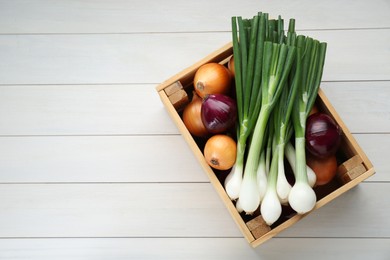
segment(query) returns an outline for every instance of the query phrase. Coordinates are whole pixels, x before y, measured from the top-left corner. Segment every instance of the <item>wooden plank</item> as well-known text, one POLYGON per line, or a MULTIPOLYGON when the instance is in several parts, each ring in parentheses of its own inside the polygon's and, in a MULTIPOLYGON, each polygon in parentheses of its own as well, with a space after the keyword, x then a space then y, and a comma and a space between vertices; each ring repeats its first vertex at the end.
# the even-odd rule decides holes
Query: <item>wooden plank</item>
MULTIPOLYGON (((45 237, 242 237, 241 233, 218 196, 209 183, 151 183, 124 183, 116 184, 0 184, 0 238, 45 237)), ((384 205, 388 204, 390 189, 388 183, 363 183, 324 207, 317 210, 280 234, 279 237, 355 237, 359 238, 382 237, 390 238, 390 213, 384 205)))
POLYGON ((390 104, 388 101, 390 98, 390 81, 385 81, 381 82, 326 82, 322 83, 321 87, 332 104, 352 133, 379 133, 377 132, 389 133, 390 127, 390 117, 388 116, 390 112, 390 104), (368 125, 376 129, 371 130, 367 129, 368 125))
MULTIPOLYGON (((0 35, 2 51, 0 55, 0 84, 96 84, 119 83, 159 83, 179 72, 231 41, 231 34, 227 32, 217 32, 213 33, 118 34, 62 35, 0 35), (172 59, 176 62, 166 62, 172 59)), ((389 80, 390 60, 389 53, 384 52, 390 39, 390 29, 377 30, 305 31, 306 34, 328 42, 329 46, 323 80, 327 81, 344 80, 389 80), (370 46, 370 52, 361 52, 366 46, 370 46)))
MULTIPOLYGON (((156 85, 136 84, 134 85, 72 85, 68 86, 54 85, 0 86, 0 135, 76 135, 147 134, 178 134, 179 132, 163 106, 155 90, 156 85)), ((324 82, 322 88, 336 110, 352 133, 389 133, 390 125, 390 105, 388 101, 390 97, 390 81, 382 82, 324 82), (363 117, 365 123, 361 122, 363 117)))
POLYGON ((373 194, 376 193, 382 193, 382 189, 388 189, 388 183, 362 183, 328 204, 312 213, 290 228, 280 233, 280 237, 338 237, 342 236, 349 237, 358 237, 364 233, 373 231, 371 237, 389 237, 385 233, 389 232, 390 228, 386 231, 383 230, 382 222, 386 226, 390 227, 389 219, 387 215, 390 214, 387 208, 388 201, 382 201, 373 194), (374 210, 370 204, 377 204, 374 210), (365 219, 362 222, 359 218, 365 219), (385 231, 382 234, 381 230, 385 231), (377 221, 379 223, 373 223, 377 221))
POLYGON ((0 86, 0 135, 7 135, 91 135, 133 134, 167 134, 178 133, 177 129, 169 118, 155 90, 155 85, 144 85, 105 85, 63 86, 59 85, 43 86, 0 86))
POLYGON ((305 35, 309 35, 317 39, 328 43, 326 55, 326 59, 324 69, 322 80, 327 81, 345 81, 352 80, 356 81, 363 80, 390 80, 390 52, 386 52, 387 41, 390 41, 390 30, 356 30, 346 31, 341 30, 337 31, 311 31, 299 32, 305 35), (384 38, 373 45, 369 43, 369 39, 362 39, 366 37, 377 37, 376 34, 380 35, 384 38), (362 56, 362 51, 370 47, 379 48, 375 51, 371 49, 366 54, 362 56), (377 69, 376 71, 370 69, 371 66, 377 69), (383 67, 378 70, 378 66, 385 66, 383 67), (361 62, 363 58, 364 62, 361 62))
MULTIPOLYGON (((118 184, 25 184, 0 184, 0 237, 121 237, 125 236, 144 237, 201 237, 228 236, 241 237, 241 234, 224 206, 209 183, 154 183, 150 184, 140 183, 122 183, 118 184)), ((138 174, 143 174, 140 169, 138 174)))
POLYGON ((323 3, 314 3, 308 0, 295 1, 291 3, 284 1, 246 1, 244 5, 237 1, 231 0, 203 1, 186 1, 186 3, 179 3, 174 0, 167 0, 163 2, 150 2, 146 4, 141 0, 126 1, 122 0, 106 1, 102 0, 84 1, 70 1, 63 0, 54 2, 49 0, 32 1, 14 0, 12 1, 0 1, 0 33, 112 33, 135 32, 158 32, 175 31, 179 32, 198 31, 230 31, 230 17, 234 15, 241 15, 245 17, 251 17, 258 11, 266 11, 275 17, 280 14, 287 20, 293 17, 297 19, 297 29, 322 29, 367 28, 390 27, 390 23, 388 18, 389 7, 386 1, 377 0, 369 2, 360 0, 353 3, 330 0, 323 3), (304 7, 305 12, 301 12, 304 7))
POLYGON ((390 182, 390 164, 388 163, 389 159, 389 151, 388 147, 390 147, 390 135, 372 134, 355 134, 354 136, 363 150, 371 161, 374 166, 376 173, 366 181, 370 182, 371 181, 383 181, 390 182))
MULTIPOLYGON (((43 182, 47 183, 70 182, 209 182, 209 180, 182 137, 178 135, 170 136, 46 136, 24 137, 0 137, 0 183, 12 183, 19 182, 26 183, 43 182), (142 169, 143 174, 139 174, 139 169, 142 169)), ((379 134, 356 134, 356 139, 372 162, 377 172, 365 182, 390 181, 390 167, 388 163, 388 148, 390 144, 390 136, 379 134)))
POLYGON ((245 240, 241 238, 146 238, 142 239, 132 238, 85 238, 81 239, 2 239, 0 246, 0 259, 9 260, 15 259, 22 260, 34 260, 71 259, 75 260, 84 259, 195 259, 208 259, 212 260, 219 259, 233 260, 238 259, 282 259, 287 253, 290 259, 302 259, 302 252, 305 252, 305 258, 312 259, 327 260, 331 255, 333 259, 386 259, 390 253, 389 240, 385 238, 367 239, 336 238, 276 238, 254 250, 249 248, 245 240), (324 255, 318 252, 327 252, 324 255), (153 250, 149 249, 153 244, 153 250))
POLYGON ((211 52, 230 41, 231 33, 222 33, 218 33, 146 34, 100 34, 68 35, 0 35, 0 39, 2 50, 0 54, 0 84, 96 84, 119 83, 157 83, 162 81, 191 65, 211 52))
POLYGON ((39 182, 43 183, 56 182, 166 182, 209 182, 208 178, 194 157, 189 148, 181 136, 176 135, 172 136, 67 136, 49 137, 45 136, 29 137, 0 137, 0 183, 7 183, 21 182, 26 183, 39 182))

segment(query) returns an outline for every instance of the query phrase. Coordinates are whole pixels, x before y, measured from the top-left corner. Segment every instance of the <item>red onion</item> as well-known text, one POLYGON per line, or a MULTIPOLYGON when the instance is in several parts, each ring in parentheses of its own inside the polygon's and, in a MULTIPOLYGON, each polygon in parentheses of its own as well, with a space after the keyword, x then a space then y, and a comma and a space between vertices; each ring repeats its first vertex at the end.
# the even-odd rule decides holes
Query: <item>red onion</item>
POLYGON ((237 117, 237 108, 235 100, 226 95, 220 94, 211 94, 206 97, 203 102, 201 110, 201 115, 202 121, 204 125, 209 132, 214 134, 221 133, 226 131, 235 124, 237 117))
POLYGON ((341 129, 329 115, 322 113, 316 113, 311 115, 307 118, 306 127, 306 132, 305 136, 306 140, 306 149, 313 155, 319 158, 324 158, 329 156, 335 154, 340 144, 341 140, 341 129))

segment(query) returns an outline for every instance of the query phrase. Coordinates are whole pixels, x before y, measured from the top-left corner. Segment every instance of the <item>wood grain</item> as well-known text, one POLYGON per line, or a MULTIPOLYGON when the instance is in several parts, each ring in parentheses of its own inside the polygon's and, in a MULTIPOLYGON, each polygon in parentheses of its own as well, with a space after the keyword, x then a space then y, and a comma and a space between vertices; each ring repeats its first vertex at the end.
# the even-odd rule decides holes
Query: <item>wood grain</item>
MULTIPOLYGON (((0 137, 0 183, 38 183, 97 182, 209 182, 208 178, 196 160, 182 136, 178 135, 170 136, 64 136, 0 137), (142 168, 142 175, 138 172, 142 168)), ((390 168, 388 163, 387 150, 390 145, 389 134, 356 134, 355 137, 374 165, 377 173, 365 181, 367 182, 390 181, 390 168)))
MULTIPOLYGON (((74 184, 0 184, 0 204, 2 208, 0 216, 0 238, 21 237, 167 237, 242 237, 241 233, 210 183, 134 183, 74 184)), ((329 237, 364 238, 377 237, 386 238, 390 237, 390 213, 384 205, 387 205, 390 194, 387 183, 363 183, 354 189, 314 212, 277 236, 282 237, 329 237)))
POLYGON ((11 183, 20 182, 24 183, 75 182, 208 182, 207 177, 191 153, 190 149, 181 136, 175 135, 171 136, 75 136, 5 137, 0 138, 0 183, 11 183))
POLYGON ((250 260, 282 258, 295 259, 299 260, 303 258, 302 251, 303 245, 306 245, 304 249, 304 258, 326 260, 331 256, 334 260, 345 259, 345 251, 349 251, 348 256, 358 260, 371 259, 386 260, 390 252, 388 239, 384 238, 373 239, 329 238, 275 238, 254 250, 241 238, 120 238, 116 239, 110 238, 95 238, 61 239, 2 239, 0 245, 0 259, 7 260, 17 259, 22 260, 70 259, 74 260, 95 259, 178 259, 187 259, 191 260, 206 259, 214 260, 219 259, 234 260, 244 258, 250 260), (152 246, 153 250, 144 250, 152 246))
POLYGON ((155 90, 153 85, 140 85, 87 85, 65 86, 59 85, 41 86, 0 86, 0 129, 1 135, 102 135, 125 134, 130 135, 166 134, 179 133, 169 118, 155 90))
MULTIPOLYGON (((210 53, 221 47, 231 40, 231 34, 226 32, 202 33, 125 34, 25 35, 21 37, 17 35, 0 35, 1 48, 0 57, 0 84, 90 84, 129 83, 159 83, 191 65, 210 53), (176 62, 167 62, 172 59, 176 62)), ((306 31, 305 34, 329 43, 323 77, 323 81, 368 80, 390 80, 389 71, 390 53, 387 48, 390 37, 390 29, 378 29, 374 30, 358 30, 306 31), (369 51, 366 46, 370 46, 369 51)))
POLYGON ((180 2, 173 0, 165 0, 163 4, 153 1, 148 1, 146 5, 144 0, 118 0, 68 1, 64 0, 58 1, 43 0, 39 1, 14 0, 12 1, 0 1, 0 33, 100 33, 169 32, 210 31, 225 31, 230 30, 230 16, 241 15, 245 17, 251 17, 259 11, 268 12, 273 18, 280 14, 286 19, 295 18, 297 22, 297 29, 330 29, 390 27, 388 16, 390 9, 388 2, 384 0, 379 0, 372 2, 362 0, 354 1, 348 1, 343 4, 336 0, 318 1, 314 4, 308 0, 301 0, 292 2, 287 0, 279 0, 273 1, 257 0, 245 1, 245 5, 238 1, 228 0, 207 1, 203 0, 180 2))
MULTIPOLYGON (((13 86, 7 85, 0 86, 0 135, 121 135, 178 134, 179 132, 164 108, 155 90, 156 85, 152 84, 108 85, 40 85, 13 86)), ((352 133, 390 133, 390 127, 390 81, 376 82, 323 82, 322 87, 326 95, 338 113, 352 133)))

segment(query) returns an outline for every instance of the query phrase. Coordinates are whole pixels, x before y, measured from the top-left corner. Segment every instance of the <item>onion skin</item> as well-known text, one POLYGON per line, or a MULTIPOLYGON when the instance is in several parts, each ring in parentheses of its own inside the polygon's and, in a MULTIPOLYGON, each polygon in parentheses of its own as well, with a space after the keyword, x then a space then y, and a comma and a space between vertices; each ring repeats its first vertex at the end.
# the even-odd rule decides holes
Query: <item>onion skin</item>
POLYGON ((209 133, 203 123, 201 119, 201 117, 202 99, 194 92, 194 94, 192 100, 184 109, 182 118, 185 125, 191 134, 192 134, 198 137, 204 137, 208 135, 209 135, 209 133))
POLYGON ((227 170, 233 167, 236 159, 237 146, 235 141, 230 136, 222 134, 218 134, 209 138, 206 143, 204 149, 204 156, 208 164, 213 168, 219 170, 227 170))
POLYGON ((194 78, 194 86, 195 90, 200 97, 204 99, 207 95, 214 94, 225 94, 229 93, 231 84, 232 78, 230 71, 224 66, 218 63, 208 63, 201 66, 196 72, 194 78))
POLYGON ((324 185, 330 182, 336 175, 338 166, 336 156, 333 155, 325 158, 318 158, 314 156, 313 156, 308 155, 306 160, 307 164, 314 172, 316 176, 316 180, 315 185, 318 186, 324 185))
POLYGON ((229 60, 228 64, 228 68, 230 71, 233 77, 235 77, 235 73, 234 60, 234 56, 232 56, 229 60))
POLYGON ((318 107, 315 105, 314 105, 311 110, 309 114, 309 117, 311 115, 319 112, 318 107))
POLYGON ((314 113, 307 118, 305 138, 306 138, 306 148, 309 153, 319 158, 325 158, 335 154, 340 144, 341 140, 341 129, 329 115, 322 113, 314 113))
POLYGON ((215 134, 226 132, 230 128, 236 123, 237 115, 237 106, 235 100, 226 95, 220 94, 213 94, 207 96, 203 101, 201 112, 201 118, 204 125, 208 132, 215 134))

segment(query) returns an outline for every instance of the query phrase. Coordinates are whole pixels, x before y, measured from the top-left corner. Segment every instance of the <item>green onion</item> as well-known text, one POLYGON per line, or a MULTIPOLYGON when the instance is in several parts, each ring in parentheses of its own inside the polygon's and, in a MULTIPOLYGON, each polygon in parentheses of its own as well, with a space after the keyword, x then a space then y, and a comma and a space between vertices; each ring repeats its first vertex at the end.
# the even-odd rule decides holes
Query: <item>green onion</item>
POLYGON ((237 136, 237 155, 235 164, 224 183, 227 194, 232 200, 236 200, 236 207, 238 211, 250 214, 260 207, 261 213, 268 224, 274 223, 279 217, 281 213, 281 203, 285 204, 290 203, 293 209, 299 213, 304 213, 312 209, 316 202, 316 196, 311 187, 315 181, 315 174, 306 166, 305 147, 305 135, 306 119, 316 99, 318 90, 321 80, 325 58, 326 44, 305 36, 297 36, 295 30, 295 19, 290 19, 288 30, 286 35, 284 29, 284 21, 280 16, 274 20, 269 18, 268 14, 260 12, 251 19, 244 19, 240 17, 232 17, 232 30, 233 52, 235 63, 235 82, 238 113, 237 136), (284 162, 286 156, 297 178, 293 187, 286 180, 284 162), (289 140, 295 136, 295 150, 289 140))
MULTIPOLYGON (((291 143, 292 142, 288 142, 286 145, 285 150, 285 156, 290 165, 292 170, 294 174, 295 177, 297 173, 296 170, 296 154, 295 149, 291 143)), ((314 171, 307 165, 306 168, 307 176, 309 185, 313 188, 316 182, 316 175, 314 171)))
MULTIPOLYGON (((274 156, 277 155, 278 161, 277 172, 277 180, 276 189, 279 199, 282 204, 288 204, 288 198, 291 187, 286 178, 285 174, 284 157, 285 147, 291 136, 292 132, 292 127, 290 117, 293 108, 298 87, 300 83, 300 73, 296 72, 300 70, 301 63, 298 58, 294 65, 294 70, 290 74, 290 84, 286 83, 286 85, 274 113, 276 149, 274 156)), ((289 45, 294 47, 294 40, 296 36, 295 29, 295 19, 290 20, 288 35, 286 40, 289 45)))
POLYGON ((261 93, 260 88, 263 48, 265 37, 265 14, 260 14, 254 17, 251 23, 249 47, 247 43, 247 33, 244 27, 242 18, 232 17, 233 51, 235 62, 235 70, 236 96, 238 111, 237 144, 237 152, 236 163, 225 180, 225 188, 228 195, 232 200, 237 200, 241 188, 244 165, 244 158, 246 150, 247 139, 251 134, 257 118, 256 115, 260 109, 261 93), (247 54, 249 50, 250 58, 248 61, 247 54), (236 30, 238 25, 239 32, 236 30))
POLYGON ((243 177, 242 185, 239 196, 242 209, 249 214, 253 213, 258 207, 260 203, 260 198, 257 184, 256 183, 256 175, 261 149, 263 145, 264 135, 270 114, 276 103, 282 91, 288 76, 295 57, 295 47, 283 44, 279 44, 266 41, 264 47, 264 55, 262 73, 262 81, 261 85, 262 97, 262 104, 254 130, 249 149, 243 177))
POLYGON ((288 200, 291 206, 297 213, 302 214, 310 211, 314 208, 316 201, 316 195, 308 182, 305 149, 305 140, 306 120, 317 95, 320 82, 322 75, 326 49, 326 43, 320 43, 312 38, 301 36, 297 37, 298 60, 302 63, 302 69, 296 72, 301 74, 301 83, 298 89, 297 98, 295 104, 295 110, 292 114, 295 136, 296 161, 296 165, 295 169, 296 173, 296 181, 290 192, 288 200))

